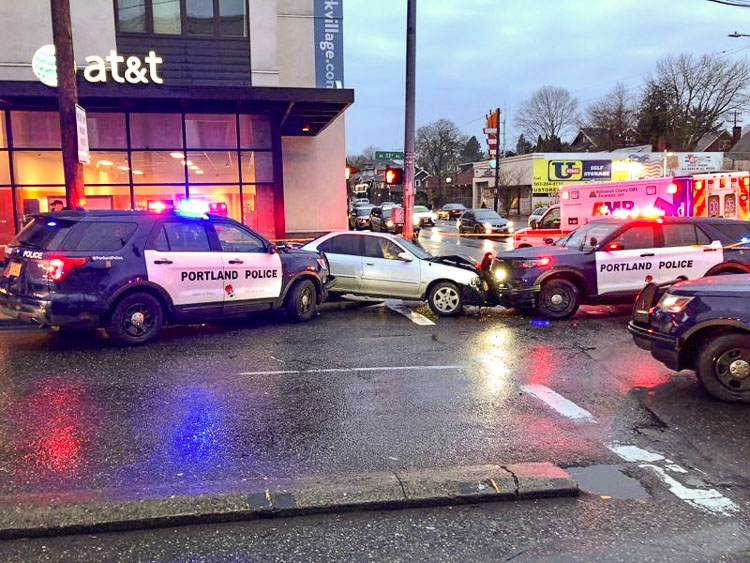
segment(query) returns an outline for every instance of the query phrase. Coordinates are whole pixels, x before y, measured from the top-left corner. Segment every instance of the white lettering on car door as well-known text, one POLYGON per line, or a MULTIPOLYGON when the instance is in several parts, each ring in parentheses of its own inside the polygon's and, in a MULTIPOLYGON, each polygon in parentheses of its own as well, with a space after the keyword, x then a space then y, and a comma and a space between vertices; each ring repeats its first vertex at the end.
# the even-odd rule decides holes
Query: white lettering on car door
POLYGON ((650 281, 655 280, 660 252, 659 249, 641 249, 635 250, 600 251, 595 253, 596 261, 596 270, 598 294, 625 291, 638 291, 650 281))
POLYGON ((711 268, 724 261, 723 248, 721 241, 713 241, 710 245, 694 246, 666 247, 662 249, 658 267, 658 275, 654 277, 660 283, 671 281, 681 277, 691 279, 703 277, 711 268))
POLYGON ((221 303, 223 299, 223 270, 221 258, 218 252, 174 252, 168 251, 146 250, 144 254, 146 262, 148 280, 164 288, 169 294, 175 306, 188 305, 203 303, 221 303))

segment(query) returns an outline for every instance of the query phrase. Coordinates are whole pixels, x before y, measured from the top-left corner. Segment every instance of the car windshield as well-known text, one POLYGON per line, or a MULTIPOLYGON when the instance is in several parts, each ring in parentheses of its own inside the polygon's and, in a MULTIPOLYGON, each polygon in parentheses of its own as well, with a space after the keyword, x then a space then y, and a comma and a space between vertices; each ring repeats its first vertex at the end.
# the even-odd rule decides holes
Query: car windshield
POLYGON ((417 213, 425 213, 429 212, 429 209, 427 207, 423 206, 415 206, 414 208, 414 212, 417 213))
POLYGON ((432 255, 428 253, 421 248, 411 242, 400 238, 398 242, 413 254, 419 259, 427 259, 432 257, 432 255))
POLYGON ((485 209, 480 209, 475 212, 475 216, 477 220, 493 220, 502 219, 502 217, 493 210, 485 209))
POLYGON ((371 206, 367 207, 359 207, 356 209, 356 213, 358 217, 367 216, 369 216, 371 211, 374 208, 371 206))
POLYGON ((442 208, 445 210, 464 210, 465 208, 463 205, 459 204, 447 204, 442 208))
POLYGON ((622 226, 620 223, 613 223, 598 221, 594 221, 575 230, 556 242, 554 246, 559 246, 571 249, 587 251, 592 249, 590 242, 593 237, 599 242, 604 240, 622 226))
POLYGON ((16 237, 12 243, 14 245, 23 246, 27 246, 35 248, 51 250, 57 250, 62 240, 66 237, 70 230, 78 222, 55 217, 48 217, 40 216, 34 218, 16 237))
POLYGON ((392 207, 387 207, 382 209, 382 214, 383 218, 389 219, 391 217, 392 213, 392 207))

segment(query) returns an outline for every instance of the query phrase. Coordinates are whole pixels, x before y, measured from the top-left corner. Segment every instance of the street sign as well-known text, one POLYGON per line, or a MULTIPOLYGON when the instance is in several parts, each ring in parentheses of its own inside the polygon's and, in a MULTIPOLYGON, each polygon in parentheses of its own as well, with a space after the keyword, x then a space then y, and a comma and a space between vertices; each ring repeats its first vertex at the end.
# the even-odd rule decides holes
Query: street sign
POLYGON ((87 126, 86 113, 85 109, 76 104, 75 108, 76 110, 77 137, 78 141, 78 159, 80 163, 88 164, 90 161, 89 146, 87 126))
POLYGON ((396 151, 375 151, 375 160, 381 161, 400 160, 405 160, 405 153, 396 151))

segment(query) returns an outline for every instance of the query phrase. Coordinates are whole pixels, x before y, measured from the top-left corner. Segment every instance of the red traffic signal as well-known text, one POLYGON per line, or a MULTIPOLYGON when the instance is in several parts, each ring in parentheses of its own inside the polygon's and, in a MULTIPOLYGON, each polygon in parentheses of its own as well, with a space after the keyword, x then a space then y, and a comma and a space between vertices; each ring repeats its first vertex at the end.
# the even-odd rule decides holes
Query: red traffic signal
POLYGON ((393 185, 399 185, 403 184, 404 171, 403 168, 387 167, 385 174, 385 178, 386 184, 393 185))

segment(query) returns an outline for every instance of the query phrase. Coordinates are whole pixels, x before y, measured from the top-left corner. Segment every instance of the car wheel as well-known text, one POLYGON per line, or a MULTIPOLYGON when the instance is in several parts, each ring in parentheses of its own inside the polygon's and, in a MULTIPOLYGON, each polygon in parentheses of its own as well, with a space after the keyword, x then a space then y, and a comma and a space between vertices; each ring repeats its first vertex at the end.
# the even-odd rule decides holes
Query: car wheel
POLYGON ((477 226, 479 225, 475 226, 474 231, 475 234, 481 234, 481 230, 479 226, 477 226))
POLYGON ((301 280, 295 284, 287 296, 285 306, 287 312, 292 319, 296 322, 305 322, 311 319, 315 313, 317 308, 317 291, 314 283, 309 280, 301 280))
POLYGON ((696 366, 696 373, 702 385, 710 395, 722 401, 750 403, 750 335, 738 333, 724 335, 707 341, 700 349, 696 366))
POLYGON ((108 334, 116 343, 124 345, 133 345, 144 344, 156 338, 161 329, 164 319, 164 313, 160 302, 151 294, 139 292, 127 296, 116 304, 110 315, 106 330, 108 334))
POLYGON ((580 294, 578 288, 568 280, 557 279, 546 282, 542 287, 538 300, 536 309, 539 314, 552 319, 561 320, 566 319, 574 315, 580 305, 580 294))
POLYGON ((454 316, 460 313, 463 307, 462 298, 459 290, 457 286, 450 282, 440 282, 433 287, 430 292, 428 298, 428 303, 433 312, 441 316, 454 316))

